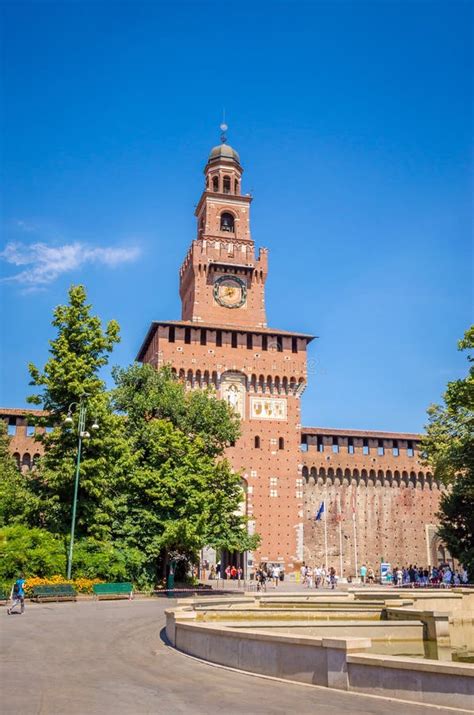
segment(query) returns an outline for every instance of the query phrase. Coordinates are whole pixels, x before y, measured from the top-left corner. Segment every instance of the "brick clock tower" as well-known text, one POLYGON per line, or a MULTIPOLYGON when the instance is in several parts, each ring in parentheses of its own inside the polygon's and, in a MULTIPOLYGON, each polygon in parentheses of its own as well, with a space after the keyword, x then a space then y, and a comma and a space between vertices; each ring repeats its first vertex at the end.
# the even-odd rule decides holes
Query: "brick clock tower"
POLYGON ((306 349, 313 336, 268 328, 265 307, 265 285, 268 267, 268 250, 261 248, 256 256, 250 228, 250 212, 251 196, 240 191, 243 171, 238 153, 222 139, 222 143, 211 151, 205 169, 205 187, 196 209, 197 233, 180 268, 180 293, 182 304, 182 319, 178 321, 153 321, 136 359, 159 367, 168 363, 191 390, 213 385, 220 397, 226 400, 241 417, 241 436, 236 444, 227 450, 227 456, 234 469, 243 475, 250 533, 259 532, 262 545, 243 562, 245 570, 263 562, 280 562, 289 573, 303 560, 303 481, 300 448, 301 441, 300 398, 306 383, 306 349))

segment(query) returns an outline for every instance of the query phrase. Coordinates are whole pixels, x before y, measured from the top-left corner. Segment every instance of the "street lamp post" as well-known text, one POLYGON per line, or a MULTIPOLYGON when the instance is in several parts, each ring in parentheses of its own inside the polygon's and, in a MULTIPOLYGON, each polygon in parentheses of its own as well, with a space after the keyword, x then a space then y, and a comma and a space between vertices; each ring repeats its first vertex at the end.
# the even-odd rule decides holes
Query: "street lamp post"
MULTIPOLYGON (((68 409, 68 414, 65 420, 66 424, 73 424, 72 413, 72 409, 74 406, 79 408, 78 425, 78 443, 76 465, 74 489, 71 528, 70 540, 67 569, 67 580, 71 579, 74 542, 78 492, 82 444, 82 440, 90 437, 90 433, 85 430, 85 425, 87 412, 86 399, 87 395, 83 395, 80 399, 79 403, 71 403, 68 409)), ((100 429, 95 419, 91 429, 95 430, 100 429)))

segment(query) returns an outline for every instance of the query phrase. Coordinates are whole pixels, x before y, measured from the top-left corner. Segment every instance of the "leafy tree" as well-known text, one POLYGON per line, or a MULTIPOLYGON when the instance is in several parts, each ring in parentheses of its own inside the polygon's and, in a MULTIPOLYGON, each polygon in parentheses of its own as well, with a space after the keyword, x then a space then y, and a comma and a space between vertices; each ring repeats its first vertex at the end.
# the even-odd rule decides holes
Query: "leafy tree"
MULTIPOLYGON (((55 421, 55 428, 51 433, 39 435, 37 439, 43 443, 45 452, 31 486, 41 505, 41 515, 36 518, 33 525, 43 525, 54 533, 68 534, 70 525, 77 443, 79 403, 83 398, 87 405, 86 431, 90 432, 91 438, 83 441, 77 519, 77 536, 92 536, 101 541, 109 537, 115 508, 117 478, 130 469, 133 461, 125 431, 124 417, 113 413, 99 372, 108 362, 110 353, 119 339, 119 328, 116 321, 110 321, 104 330, 98 317, 92 315, 83 286, 72 286, 69 291, 69 303, 55 308, 52 324, 56 331, 56 337, 50 341, 50 356, 42 371, 30 363, 31 384, 41 390, 29 398, 30 402, 41 405, 50 415, 49 420, 55 421), (73 424, 70 428, 63 419, 73 404, 73 424), (100 429, 94 432, 90 426, 96 419, 100 429)), ((45 425, 46 419, 40 419, 36 422, 45 425)))
POLYGON ((226 404, 217 398, 213 390, 187 391, 182 383, 175 379, 167 367, 157 371, 149 365, 133 365, 129 368, 113 371, 118 386, 114 394, 114 404, 128 415, 128 424, 136 459, 136 466, 124 486, 122 537, 145 553, 149 563, 157 575, 164 574, 169 556, 181 556, 193 561, 198 550, 206 545, 240 551, 256 547, 259 538, 247 534, 246 520, 239 511, 243 497, 240 475, 234 473, 222 455, 227 444, 235 440, 239 430, 238 419, 226 404))
MULTIPOLYGON (((463 563, 468 571, 470 578, 474 578, 474 358, 470 353, 467 358, 471 366, 465 378, 449 382, 444 397, 444 406, 432 405, 428 410, 429 420, 423 444, 427 462, 433 466, 435 475, 445 482, 450 487, 441 497, 439 517, 440 525, 438 532, 453 556, 463 563)), ((474 346, 474 327, 472 325, 458 344, 460 351, 472 350, 474 346)))
POLYGON ((114 393, 114 403, 118 410, 127 413, 129 425, 132 432, 139 431, 146 421, 154 419, 162 419, 171 421, 173 425, 190 437, 201 436, 205 442, 204 449, 211 456, 217 457, 223 453, 225 447, 236 440, 240 432, 240 420, 224 401, 217 399, 213 388, 189 391, 185 390, 183 384, 174 377, 170 368, 166 366, 158 370, 148 364, 143 365, 136 363, 126 368, 114 368, 112 372, 117 387, 114 393))

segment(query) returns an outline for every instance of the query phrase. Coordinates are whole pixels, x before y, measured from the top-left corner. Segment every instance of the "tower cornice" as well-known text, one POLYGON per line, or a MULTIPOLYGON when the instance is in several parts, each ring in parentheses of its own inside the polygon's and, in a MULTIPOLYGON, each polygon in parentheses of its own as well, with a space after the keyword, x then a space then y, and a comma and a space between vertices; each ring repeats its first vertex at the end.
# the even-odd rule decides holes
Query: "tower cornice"
POLYGON ((200 214, 203 204, 208 200, 213 200, 217 202, 237 204, 241 204, 248 205, 252 202, 253 198, 250 194, 242 195, 229 194, 205 190, 202 194, 195 210, 195 217, 200 214))

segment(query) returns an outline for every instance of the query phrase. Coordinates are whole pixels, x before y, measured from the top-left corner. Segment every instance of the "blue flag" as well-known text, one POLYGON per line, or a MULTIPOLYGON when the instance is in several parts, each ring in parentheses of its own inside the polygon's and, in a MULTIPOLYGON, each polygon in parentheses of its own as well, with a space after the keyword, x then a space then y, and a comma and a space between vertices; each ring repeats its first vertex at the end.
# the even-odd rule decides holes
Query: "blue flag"
POLYGON ((324 513, 325 507, 324 501, 322 501, 320 506, 315 516, 315 521, 321 520, 323 513, 324 513))

